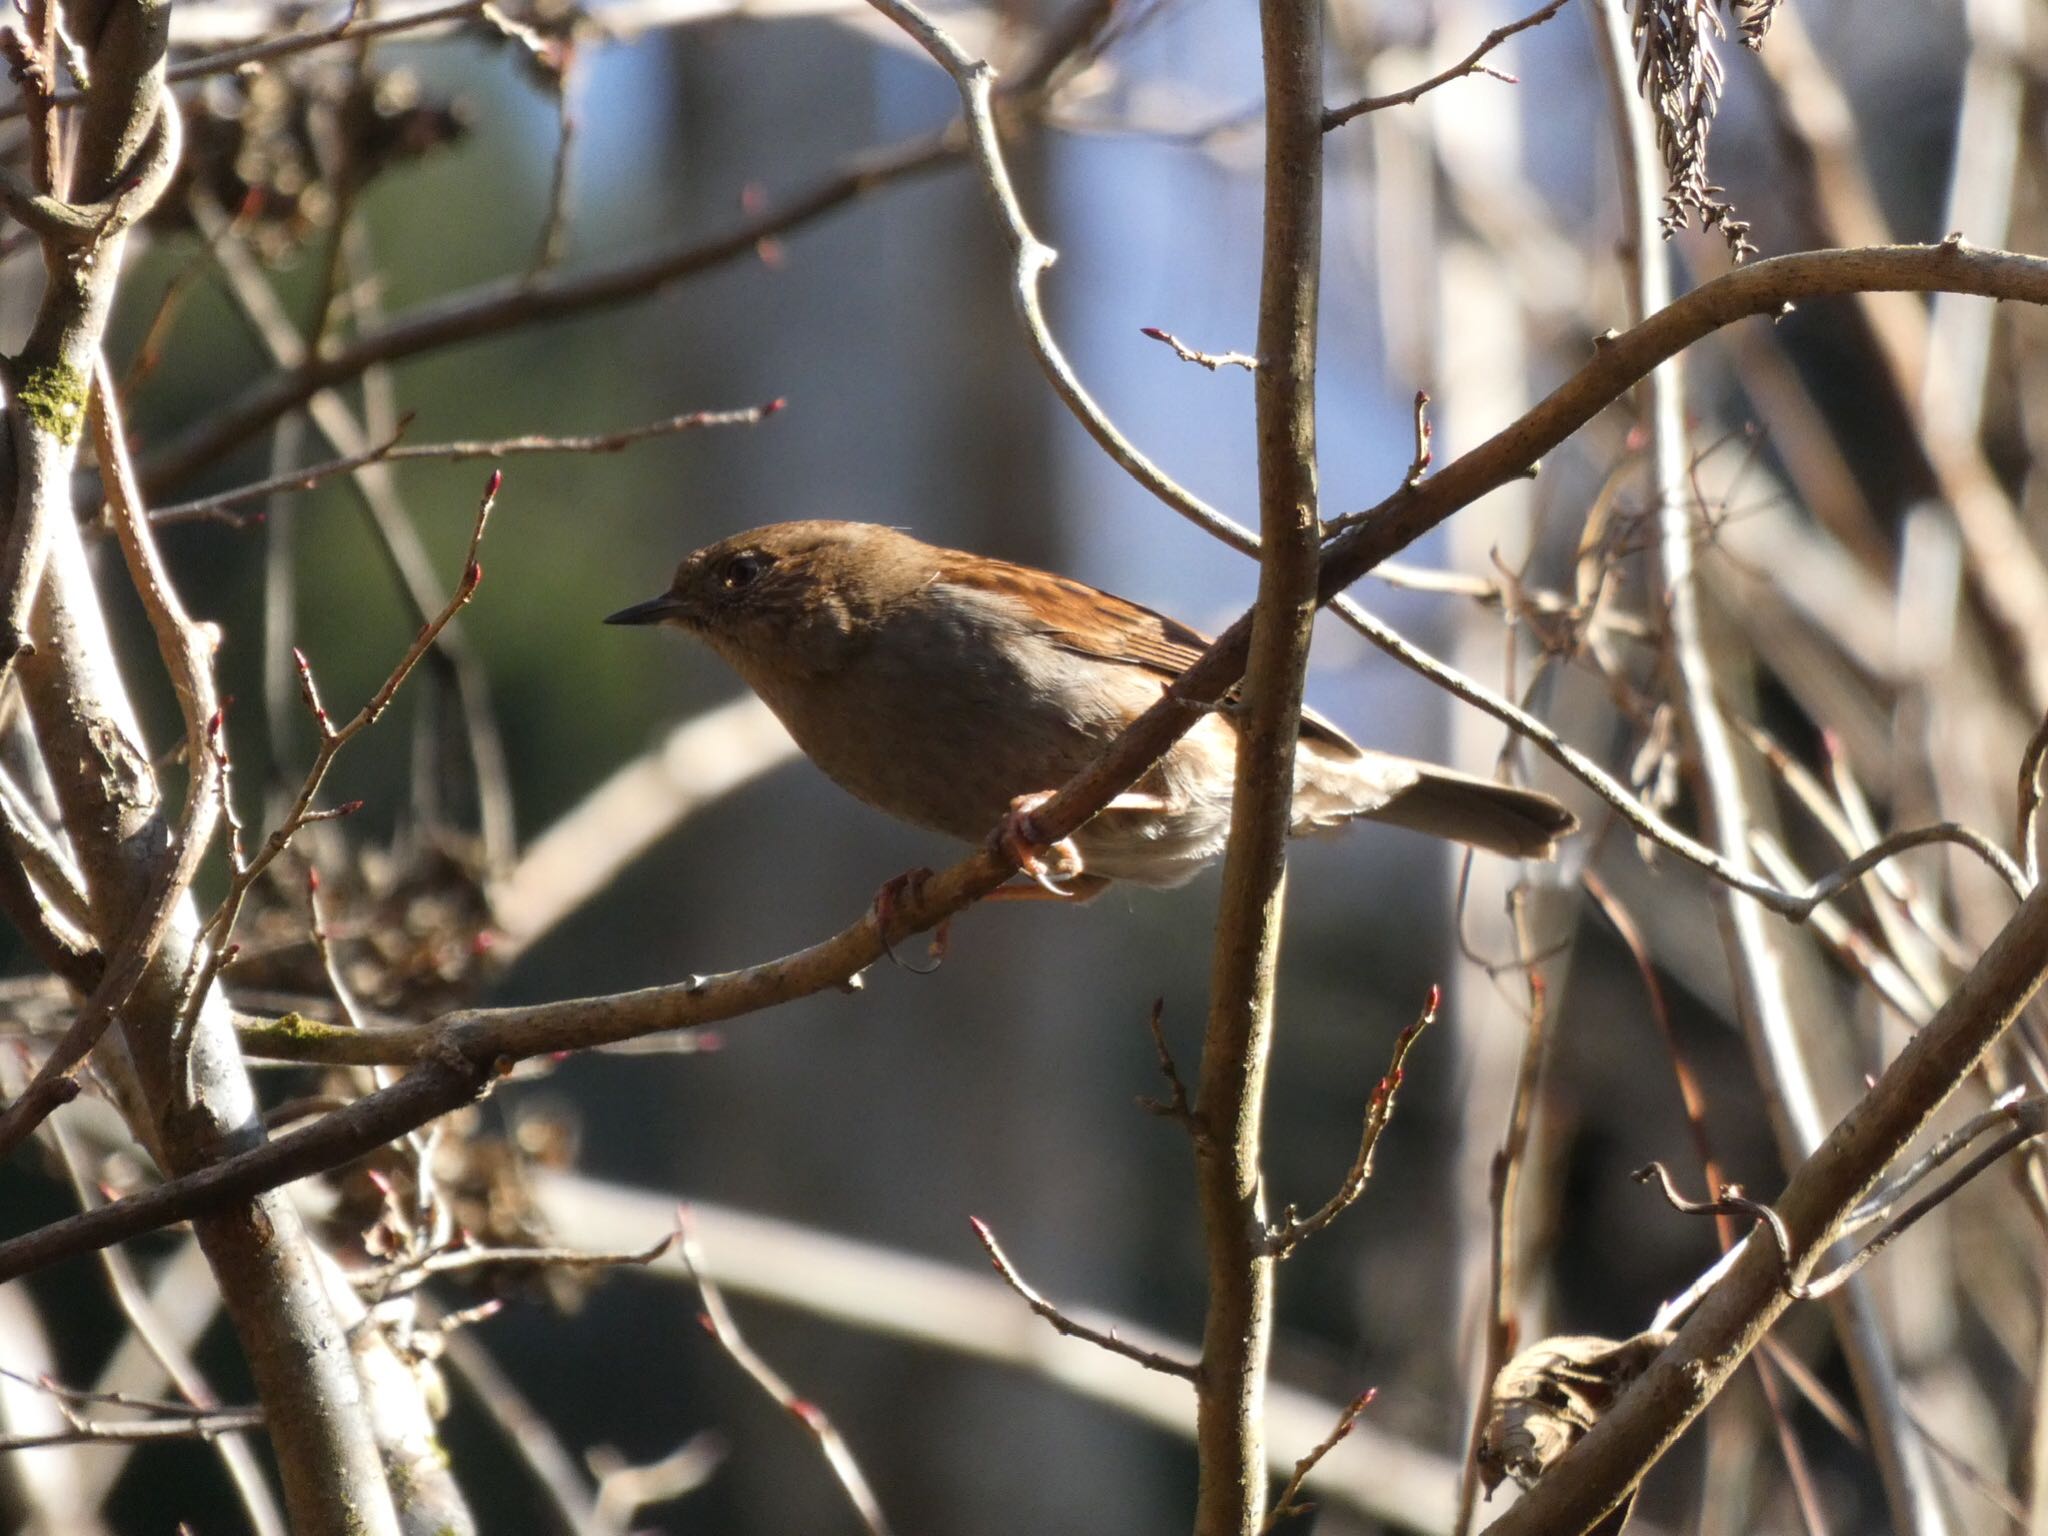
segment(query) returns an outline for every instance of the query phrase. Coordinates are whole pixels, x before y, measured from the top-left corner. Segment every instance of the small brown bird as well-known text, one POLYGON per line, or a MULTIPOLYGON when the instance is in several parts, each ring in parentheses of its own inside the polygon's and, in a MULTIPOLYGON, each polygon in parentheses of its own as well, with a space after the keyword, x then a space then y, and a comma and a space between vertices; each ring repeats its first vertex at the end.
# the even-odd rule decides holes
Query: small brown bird
MULTIPOLYGON (((1109 880, 1177 886, 1221 854, 1229 825, 1237 730, 1226 710, 1205 717, 1134 787, 1041 862, 1028 811, 1072 777, 1193 662, 1209 642, 1200 633, 1130 601, 1041 570, 924 543, 894 529, 859 522, 803 521, 761 527, 701 549, 684 560, 665 594, 608 616, 607 624, 669 624, 703 638, 744 678, 825 774, 865 802, 913 823, 974 842, 996 827, 1024 869, 1056 895, 1091 895, 1109 880)), ((1304 712, 1295 770, 1293 834, 1327 831, 1361 816, 1517 857, 1546 858, 1577 821, 1550 796, 1359 747, 1321 717, 1304 712)))

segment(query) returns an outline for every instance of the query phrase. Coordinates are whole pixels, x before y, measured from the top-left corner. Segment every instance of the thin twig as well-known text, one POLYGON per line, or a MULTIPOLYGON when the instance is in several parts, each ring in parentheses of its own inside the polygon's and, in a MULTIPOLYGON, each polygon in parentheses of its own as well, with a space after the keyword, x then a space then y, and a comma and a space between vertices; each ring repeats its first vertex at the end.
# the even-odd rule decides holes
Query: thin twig
POLYGON ((970 1215, 969 1222, 997 1274, 1027 1306, 1063 1336, 1079 1339, 1152 1370, 1192 1382, 1197 1380, 1197 1366, 1126 1342, 1113 1331, 1099 1330, 1068 1317, 1025 1281, 1004 1253, 988 1224, 970 1215))
MULTIPOLYGON (((162 1314, 127 1254, 118 1246, 105 1249, 99 1257, 111 1292, 135 1337, 185 1399, 182 1403, 148 1404, 149 1411, 182 1414, 219 1411, 221 1405, 188 1352, 162 1314)), ((258 1536, 284 1536, 286 1526, 248 1435, 228 1434, 220 1437, 216 1450, 258 1536)), ((75 1140, 60 1119, 49 1127, 75 1196, 82 1206, 90 1207, 101 1198, 75 1140)), ((77 1394, 78 1400, 119 1400, 121 1394, 77 1394)))
POLYGON ((82 875, 69 851, 63 847, 18 785, 6 774, 0 771, 0 836, 43 897, 69 926, 82 935, 90 931, 90 913, 82 875))
POLYGON ((1141 327, 1141 334, 1165 344, 1183 361, 1193 363, 1213 373, 1225 367, 1238 367, 1250 372, 1256 371, 1258 365, 1256 357, 1240 352, 1210 353, 1192 349, 1171 333, 1156 327, 1141 327))
MULTIPOLYGON (((279 1059, 417 1063, 414 1072, 345 1112, 96 1212, 0 1242, 1 1280, 335 1165, 472 1098, 488 1081, 492 1063, 726 1020, 844 984, 883 953, 870 912, 850 927, 800 952, 738 971, 640 992, 484 1012, 459 1012, 407 1029, 354 1032, 308 1026, 242 1028, 243 1049, 279 1059)), ((1418 485, 1398 491, 1325 551, 1322 587, 1329 596, 1469 501, 1521 474, 1662 358, 1742 316, 1770 312, 1793 296, 1944 285, 1997 296, 2048 302, 2048 261, 2005 253, 1925 248, 1810 253, 1761 261, 1702 286, 1598 350, 1585 366, 1531 411, 1418 485)), ((1241 675, 1248 625, 1234 623, 1174 687, 1037 813, 1044 831, 1064 837, 1139 777, 1241 675)), ((893 940, 930 928, 1014 875, 1011 862, 983 848, 925 882, 897 908, 890 931, 893 940)), ((2008 931, 2030 933, 2032 917, 2008 931)))
MULTIPOLYGON (((781 398, 758 406, 731 410, 695 411, 607 433, 580 435, 527 434, 496 439, 466 440, 404 446, 396 435, 357 454, 343 456, 213 495, 152 510, 149 520, 157 527, 204 520, 241 524, 245 519, 224 516, 228 509, 284 491, 311 489, 326 478, 374 464, 425 460, 458 461, 531 453, 614 453, 646 439, 715 427, 757 424, 784 408, 785 402, 781 398)), ((413 418, 406 416, 399 421, 400 436, 413 418)))
MULTIPOLYGON (((451 621, 439 628, 427 658, 455 698, 474 775, 475 807, 486 866, 495 869, 511 859, 513 811, 498 719, 491 706, 489 677, 459 624, 451 621)), ((405 605, 418 625, 430 624, 441 594, 429 554, 385 466, 373 463, 356 470, 351 477, 371 533, 405 605)), ((286 312, 270 277, 241 245, 230 241, 218 246, 218 266, 230 294, 258 340, 277 363, 288 366, 322 354, 308 347, 286 312)), ((339 454, 363 453, 375 436, 390 437, 397 423, 360 425, 356 409, 333 388, 315 391, 308 402, 308 417, 339 454)), ((374 362, 364 370, 364 411, 373 415, 388 402, 388 375, 374 362)), ((210 199, 195 193, 190 205, 203 230, 218 224, 223 216, 210 199)))
POLYGON ((480 546, 503 476, 494 470, 479 501, 462 574, 442 609, 429 619, 385 679, 356 714, 338 726, 333 723, 320 698, 311 666, 302 653, 294 651, 303 697, 319 737, 315 757, 286 812, 257 851, 233 870, 228 892, 201 933, 209 954, 196 995, 202 995, 229 958, 228 942, 250 889, 305 825, 351 814, 360 804, 352 801, 331 809, 315 809, 313 804, 336 758, 351 740, 376 723, 447 625, 469 601, 481 580, 480 546))
MULTIPOLYGON (((1519 1295, 1516 1273, 1518 1258, 1517 1214, 1520 1179, 1533 1122, 1537 1088, 1548 1039, 1547 983, 1533 964, 1528 971, 1528 1013, 1507 1124, 1490 1166, 1489 1197, 1492 1210, 1489 1297, 1474 1416, 1460 1482, 1458 1514, 1453 1536, 1465 1536, 1473 1524, 1480 1474, 1480 1447, 1493 1410, 1493 1384, 1516 1350, 1519 1295)), ((1515 902, 1518 941, 1523 941, 1522 902, 1515 902)))
MULTIPOLYGON (((166 83, 175 84, 235 71, 334 44, 363 41, 458 22, 483 13, 489 0, 461 0, 457 3, 397 16, 372 19, 359 18, 352 7, 348 16, 335 26, 224 50, 170 65, 164 75, 166 83)), ((84 93, 75 89, 57 92, 52 99, 53 106, 75 106, 85 101, 84 93)), ((25 108, 20 102, 0 108, 0 122, 20 116, 25 108)))
POLYGON ((557 119, 557 137, 544 218, 529 271, 529 278, 539 278, 559 265, 566 246, 570 220, 571 172, 579 119, 571 96, 575 82, 573 40, 564 40, 561 64, 553 70, 550 84, 555 100, 557 119))
POLYGON ((71 1429, 44 1433, 0 1436, 0 1453, 82 1444, 151 1444, 194 1439, 208 1440, 224 1435, 264 1429, 265 1417, 259 1408, 217 1410, 195 1410, 154 1419, 112 1421, 75 1418, 71 1429))
POLYGON ((1348 1436, 1359 1415, 1376 1399, 1378 1388, 1367 1388, 1348 1404, 1327 1436, 1297 1461, 1288 1480, 1259 1528, 1259 1536, 1267 1536, 1284 1520, 1311 1512, 1316 1507, 1313 1503, 1300 1501, 1299 1496, 1303 1484, 1319 1463, 1348 1436))
POLYGON ((575 1269, 649 1265, 671 1250, 678 1241, 678 1234, 672 1231, 644 1250, 599 1252, 560 1247, 489 1246, 472 1244, 419 1257, 407 1257, 349 1274, 350 1281, 358 1290, 381 1296, 393 1294, 395 1286, 416 1284, 432 1276, 503 1266, 575 1269))
POLYGON ((1414 485, 1422 479, 1433 461, 1433 427, 1429 414, 1431 398, 1426 391, 1418 390, 1413 401, 1414 450, 1404 483, 1414 485))
POLYGON ((1184 1081, 1178 1069, 1166 1040, 1163 1023, 1164 998, 1154 1000, 1148 1018, 1148 1027, 1160 1072, 1168 1087, 1169 1097, 1164 1101, 1142 1096, 1138 1102, 1147 1111, 1175 1121, 1193 1138, 1198 1140, 1207 1135, 1200 1116, 1195 1113, 1184 1081))
POLYGON ((2048 715, 2044 717, 2024 749, 2018 781, 2017 845, 2025 862, 2026 875, 2030 883, 2039 881, 2041 860, 2038 821, 2042 798, 2041 773, 2044 759, 2048 759, 2048 715))
POLYGON ((443 1335, 444 1360, 466 1384, 477 1407, 497 1426, 549 1502, 562 1525, 574 1536, 623 1536, 623 1527, 610 1526, 599 1521, 596 1504, 583 1472, 547 1420, 471 1331, 457 1331, 443 1335))
MULTIPOLYGON (((1852 1113, 1840 1119, 1821 1146, 1797 1166, 1774 1208, 1795 1253, 1795 1276, 1820 1259, 1840 1224, 1887 1165, 1909 1145, 2018 1016, 2048 975, 2048 890, 2035 889, 1943 1005, 1933 1021, 1907 1041, 1852 1113)), ((1491 1536, 1529 1536, 1561 1530, 1584 1530, 1625 1496, 1718 1392, 1755 1343, 1791 1302, 1780 1254, 1752 1241, 1745 1244, 1672 1342, 1631 1390, 1491 1530, 1491 1536)))
POLYGON ((870 1536, 889 1536, 889 1525, 856 1459, 829 1417, 817 1404, 800 1396, 745 1340, 725 1304, 721 1291, 704 1274, 686 1211, 678 1211, 677 1249, 699 1293, 703 1308, 700 1318, 706 1329, 740 1368, 816 1440, 824 1457, 870 1536))
POLYGON ((329 986, 340 1026, 353 1029, 362 1028, 362 1016, 359 1004, 334 956, 330 937, 322 909, 320 880, 317 867, 307 864, 308 933, 329 986))
POLYGON ((1518 83, 1514 77, 1488 66, 1482 61, 1510 37, 1547 21, 1562 8, 1567 0, 1550 0, 1542 8, 1518 20, 1504 25, 1489 33, 1473 51, 1456 64, 1405 90, 1381 96, 1360 98, 1344 106, 1327 110, 1322 118, 1325 131, 1336 129, 1360 116, 1399 105, 1413 104, 1425 94, 1457 79, 1476 73, 1511 84, 1518 83))
POLYGON ((1404 1081, 1406 1058, 1422 1031, 1434 1022, 1442 1002, 1441 987, 1432 986, 1423 1010, 1396 1038, 1387 1070, 1376 1085, 1365 1116, 1358 1151, 1337 1191, 1307 1217, 1298 1217, 1290 1205, 1265 1235, 1266 1251, 1276 1259, 1286 1259, 1306 1240, 1326 1228, 1361 1196, 1371 1176, 1374 1151, 1392 1117, 1398 1092, 1404 1081))
MULTIPOLYGON (((1685 764, 1708 843, 1739 871, 1749 871, 1753 814, 1719 696, 1721 681, 1706 631, 1703 589, 1698 573, 1697 498, 1688 438, 1684 359, 1676 356, 1649 371, 1642 395, 1642 426, 1649 439, 1646 492, 1656 534, 1671 700, 1690 751, 1685 764)), ((1823 1142, 1827 1130, 1790 993, 1782 932, 1772 932, 1761 905, 1738 899, 1731 884, 1710 890, 1737 997, 1737 1013, 1781 1157, 1791 1167, 1823 1142)), ((1630 282, 1632 319, 1668 311, 1673 301, 1672 267, 1663 240, 1669 207, 1656 171, 1658 131, 1650 108, 1630 85, 1628 22, 1617 0, 1597 0, 1594 30, 1612 112, 1626 240, 1636 256, 1630 282)), ((1924 1450, 1905 1433, 1895 1412, 1900 1390, 1898 1366, 1866 1293, 1845 1294, 1831 1318, 1848 1358, 1872 1428, 1872 1447, 1889 1509, 1900 1531, 1923 1535, 1939 1528, 1924 1450)), ((1846 882, 1914 842, 1910 833, 1843 867, 1839 878, 1846 882)), ((1638 8, 1633 17, 1639 38, 1648 13, 1638 8)), ((2019 874, 2009 857, 1997 850, 1999 866, 2019 874)))
POLYGON ((145 464, 145 487, 156 490, 182 481, 323 390, 351 381, 379 362, 392 362, 511 329, 530 327, 624 302, 754 255, 761 242, 784 235, 875 190, 952 165, 965 149, 957 132, 943 131, 852 157, 843 168, 724 233, 588 272, 553 274, 535 283, 519 277, 501 279, 423 304, 276 373, 200 423, 145 464))

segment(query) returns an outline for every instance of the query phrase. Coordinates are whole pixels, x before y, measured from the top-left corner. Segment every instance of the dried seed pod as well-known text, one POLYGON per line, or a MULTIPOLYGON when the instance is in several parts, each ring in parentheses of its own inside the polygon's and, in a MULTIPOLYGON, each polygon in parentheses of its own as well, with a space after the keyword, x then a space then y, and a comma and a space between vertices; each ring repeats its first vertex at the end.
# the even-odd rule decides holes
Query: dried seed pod
MULTIPOLYGON (((1546 1339, 1515 1356, 1500 1370, 1491 1390, 1489 1415, 1477 1449, 1479 1468, 1489 1494, 1506 1478, 1527 1489, 1589 1430, 1672 1339, 1668 1332, 1645 1332, 1623 1342, 1596 1336, 1558 1336, 1546 1339)), ((1633 1493, 1594 1529, 1600 1533, 1619 1533, 1633 1503, 1633 1493)))

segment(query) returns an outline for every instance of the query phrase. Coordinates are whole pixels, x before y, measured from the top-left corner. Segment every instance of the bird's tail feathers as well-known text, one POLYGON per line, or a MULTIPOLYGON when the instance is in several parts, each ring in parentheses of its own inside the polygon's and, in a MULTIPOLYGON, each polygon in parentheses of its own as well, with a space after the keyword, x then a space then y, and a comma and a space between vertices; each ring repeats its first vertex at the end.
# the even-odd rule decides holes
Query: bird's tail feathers
POLYGON ((1531 859, 1552 859, 1557 841, 1577 829, 1577 817, 1560 802, 1547 794, 1431 765, 1369 752, 1349 762, 1324 760, 1303 775, 1296 794, 1297 834, 1322 830, 1361 816, 1511 857, 1531 859), (1340 775, 1349 782, 1330 782, 1340 775))

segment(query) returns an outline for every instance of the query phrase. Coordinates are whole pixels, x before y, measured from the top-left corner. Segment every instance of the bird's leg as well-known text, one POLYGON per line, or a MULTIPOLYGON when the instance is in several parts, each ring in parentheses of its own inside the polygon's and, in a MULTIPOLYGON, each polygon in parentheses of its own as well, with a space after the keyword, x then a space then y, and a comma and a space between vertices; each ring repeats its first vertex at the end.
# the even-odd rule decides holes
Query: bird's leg
POLYGON ((1059 881, 1082 874, 1082 858, 1070 838, 1048 842, 1034 815, 1037 809, 1055 796, 1053 791, 1039 791, 1015 797, 992 838, 996 851, 1007 857, 1048 895, 1063 900, 1071 894, 1059 881), (1042 856, 1046 852, 1057 856, 1057 872, 1042 856))
MULTIPOLYGON (((1035 820, 1035 811, 1054 797, 1052 790, 1016 796, 992 839, 997 851, 1012 859, 1037 887, 1003 886, 986 899, 1091 899, 1109 884, 1108 878, 1086 874, 1080 852, 1070 838, 1048 842, 1035 820), (1040 855, 1047 853, 1057 856, 1050 862, 1040 855)), ((1166 812, 1171 806, 1163 797, 1133 791, 1117 795, 1104 807, 1105 811, 1166 812)))
POLYGON ((920 967, 904 961, 894 952, 889 933, 898 918, 900 908, 906 897, 914 897, 934 872, 930 867, 920 866, 893 877, 880 888, 873 901, 872 908, 879 938, 886 955, 897 966, 914 974, 927 975, 937 970, 945 958, 950 938, 950 917, 942 920, 934 930, 929 946, 930 966, 920 967))

